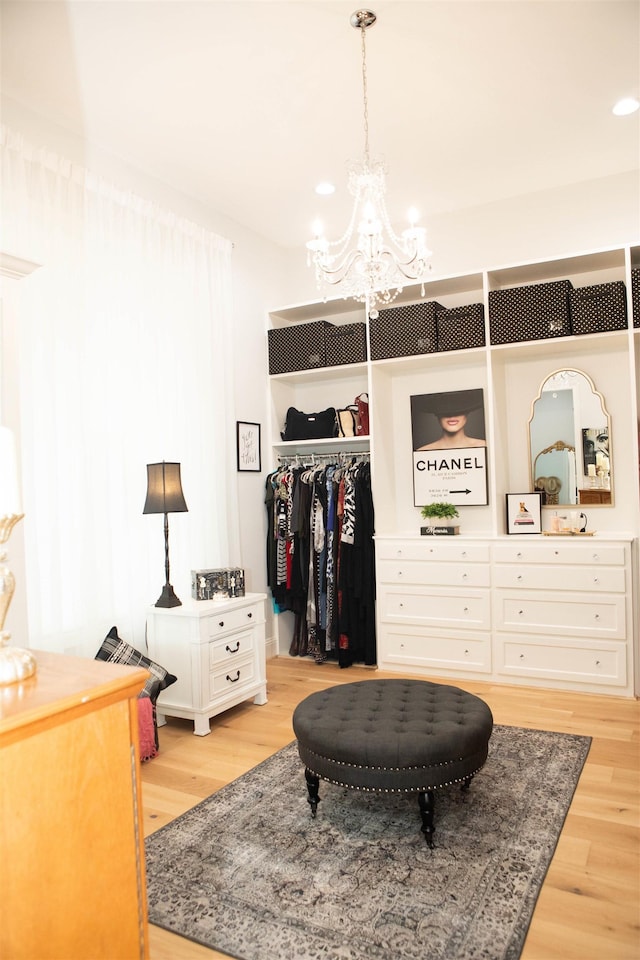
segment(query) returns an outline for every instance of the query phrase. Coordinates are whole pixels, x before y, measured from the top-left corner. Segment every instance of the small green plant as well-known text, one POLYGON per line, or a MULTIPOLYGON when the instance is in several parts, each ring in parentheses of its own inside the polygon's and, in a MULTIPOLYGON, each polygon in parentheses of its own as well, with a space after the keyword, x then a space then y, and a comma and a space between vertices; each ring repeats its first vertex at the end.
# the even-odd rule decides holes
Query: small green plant
POLYGON ((457 509, 453 504, 446 502, 437 502, 429 504, 423 506, 421 511, 422 518, 429 519, 435 518, 440 519, 452 519, 459 516, 457 509))

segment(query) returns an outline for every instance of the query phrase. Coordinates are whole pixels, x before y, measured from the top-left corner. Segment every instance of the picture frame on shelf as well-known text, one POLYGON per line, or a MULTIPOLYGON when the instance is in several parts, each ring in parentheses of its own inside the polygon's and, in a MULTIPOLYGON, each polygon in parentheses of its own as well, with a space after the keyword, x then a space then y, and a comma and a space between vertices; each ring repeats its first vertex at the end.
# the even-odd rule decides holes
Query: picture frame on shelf
POLYGON ((237 472, 261 472, 261 425, 257 423, 241 421, 236 421, 237 454, 237 472))
POLYGON ((506 511, 507 533, 516 535, 529 534, 540 534, 542 530, 541 508, 542 504, 542 493, 506 493, 506 511))

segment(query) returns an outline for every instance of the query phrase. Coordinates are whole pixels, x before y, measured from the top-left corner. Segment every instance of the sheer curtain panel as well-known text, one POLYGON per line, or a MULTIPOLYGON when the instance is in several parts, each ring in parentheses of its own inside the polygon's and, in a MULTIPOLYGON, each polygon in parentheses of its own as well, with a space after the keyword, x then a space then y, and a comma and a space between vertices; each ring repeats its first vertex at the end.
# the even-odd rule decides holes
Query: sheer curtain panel
POLYGON ((180 599, 190 596, 190 569, 240 563, 237 516, 227 506, 235 501, 235 418, 227 406, 233 394, 231 243, 48 152, 30 147, 21 136, 2 127, 2 230, 0 249, 38 261, 43 265, 21 288, 19 381, 21 420, 20 428, 30 646, 90 655, 114 623, 126 638, 143 647, 145 608, 156 601, 164 581, 163 517, 143 516, 147 462, 180 461, 188 512, 170 517, 171 580, 180 599))

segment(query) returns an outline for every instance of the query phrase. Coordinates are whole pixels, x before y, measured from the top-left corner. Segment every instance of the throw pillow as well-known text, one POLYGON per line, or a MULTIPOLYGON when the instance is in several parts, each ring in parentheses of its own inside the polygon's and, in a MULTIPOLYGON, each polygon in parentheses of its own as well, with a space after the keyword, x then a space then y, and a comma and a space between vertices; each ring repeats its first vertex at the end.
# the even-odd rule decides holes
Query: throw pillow
POLYGON ((150 697, 153 703, 161 691, 177 681, 177 677, 169 673, 164 667, 145 656, 139 651, 119 638, 117 627, 115 626, 109 631, 96 654, 95 659, 122 664, 142 667, 148 670, 151 674, 144 686, 142 693, 150 697))

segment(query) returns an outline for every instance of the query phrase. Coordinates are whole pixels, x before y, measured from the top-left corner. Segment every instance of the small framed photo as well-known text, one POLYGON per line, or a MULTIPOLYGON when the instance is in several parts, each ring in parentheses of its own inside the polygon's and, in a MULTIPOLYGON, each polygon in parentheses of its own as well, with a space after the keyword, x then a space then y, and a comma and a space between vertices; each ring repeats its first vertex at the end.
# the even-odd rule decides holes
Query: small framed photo
POLYGON ((260 424, 256 423, 238 421, 236 425, 237 441, 237 472, 261 472, 260 424))
POLYGON ((507 534, 541 534, 541 517, 542 495, 539 491, 538 493, 512 493, 506 494, 507 521, 507 534))

